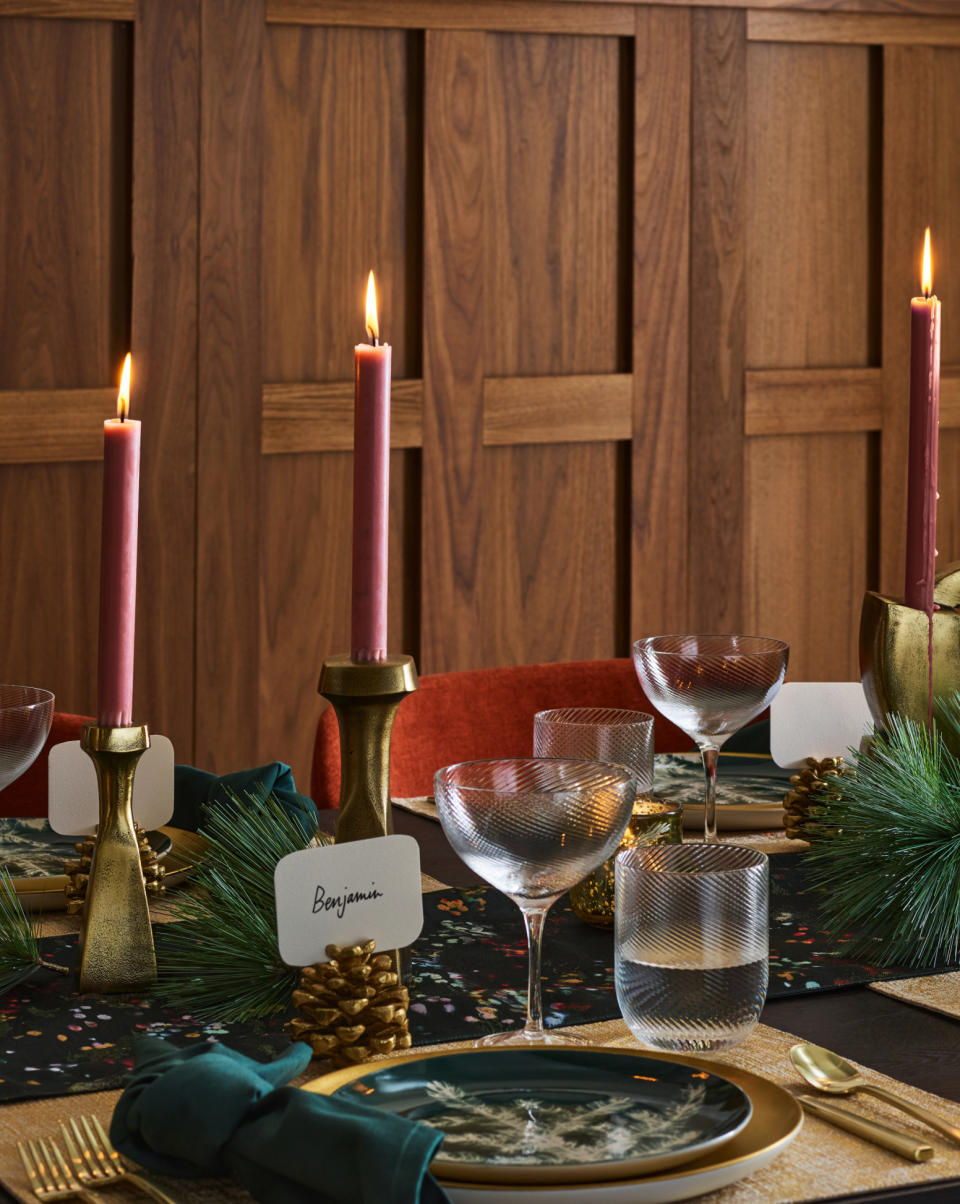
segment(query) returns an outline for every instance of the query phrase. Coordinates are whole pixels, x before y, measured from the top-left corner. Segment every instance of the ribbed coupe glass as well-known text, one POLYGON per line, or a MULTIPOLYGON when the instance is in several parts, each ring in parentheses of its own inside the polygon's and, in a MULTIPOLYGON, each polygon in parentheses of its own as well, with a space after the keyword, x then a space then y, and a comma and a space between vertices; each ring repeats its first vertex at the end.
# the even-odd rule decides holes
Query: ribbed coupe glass
POLYGON ((435 774, 435 796, 442 827, 451 846, 469 867, 516 903, 523 914, 528 940, 529 966, 526 1028, 521 1032, 498 1033, 482 1039, 478 1044, 575 1043, 571 1038, 547 1033, 543 1025, 540 979, 542 927, 549 908, 562 895, 614 852, 630 819, 635 791, 633 772, 619 766, 584 760, 527 758, 467 762, 443 768, 435 774))
POLYGON ((44 745, 52 724, 54 695, 45 689, 9 684, 0 684, 0 790, 4 789, 23 774, 33 763, 44 745))
POLYGON ((718 752, 727 739, 767 707, 783 683, 789 655, 789 644, 769 637, 718 634, 697 635, 660 635, 638 640, 633 645, 634 666, 641 685, 650 703, 694 740, 700 749, 705 774, 704 839, 708 842, 717 842, 716 809, 716 779, 718 752))

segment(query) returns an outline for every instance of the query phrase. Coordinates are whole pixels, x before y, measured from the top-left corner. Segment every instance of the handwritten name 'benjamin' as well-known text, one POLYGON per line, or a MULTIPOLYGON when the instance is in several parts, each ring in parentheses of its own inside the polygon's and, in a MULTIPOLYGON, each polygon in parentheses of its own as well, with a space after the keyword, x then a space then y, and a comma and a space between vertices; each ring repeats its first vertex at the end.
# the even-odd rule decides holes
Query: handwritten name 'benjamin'
POLYGON ((312 910, 313 914, 335 911, 338 917, 342 920, 347 909, 351 904, 373 900, 384 897, 383 893, 376 889, 375 883, 371 883, 372 890, 368 891, 351 890, 335 895, 328 895, 323 885, 317 885, 312 910))

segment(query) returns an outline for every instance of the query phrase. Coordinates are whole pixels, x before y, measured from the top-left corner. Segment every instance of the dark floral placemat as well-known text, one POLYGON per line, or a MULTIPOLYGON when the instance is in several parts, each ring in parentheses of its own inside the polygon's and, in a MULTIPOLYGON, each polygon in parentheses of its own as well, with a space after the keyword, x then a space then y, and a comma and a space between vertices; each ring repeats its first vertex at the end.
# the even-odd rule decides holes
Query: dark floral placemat
MULTIPOLYGON (((290 1013, 252 1024, 206 1024, 152 996, 79 996, 71 979, 43 970, 0 997, 0 1101, 106 1089, 119 1086, 132 1061, 133 1040, 143 1034, 166 1036, 181 1045, 219 1040, 253 1057, 270 1058, 289 1043, 284 1024, 290 1013)), ((522 921, 516 905, 493 889, 441 890, 424 896, 425 926, 411 953, 411 1026, 415 1046, 478 1037, 489 1031, 522 1026, 524 1021, 527 959, 522 921)), ((800 995, 955 968, 878 968, 843 957, 850 934, 829 935, 817 926, 816 894, 805 879, 802 853, 771 856, 771 942, 769 998, 800 995)), ((613 983, 613 934, 581 924, 563 899, 550 911, 544 936, 543 993, 545 1024, 550 1027, 611 1019, 619 1015, 613 983)), ((70 966, 76 957, 76 937, 52 937, 41 942, 46 958, 70 966)))

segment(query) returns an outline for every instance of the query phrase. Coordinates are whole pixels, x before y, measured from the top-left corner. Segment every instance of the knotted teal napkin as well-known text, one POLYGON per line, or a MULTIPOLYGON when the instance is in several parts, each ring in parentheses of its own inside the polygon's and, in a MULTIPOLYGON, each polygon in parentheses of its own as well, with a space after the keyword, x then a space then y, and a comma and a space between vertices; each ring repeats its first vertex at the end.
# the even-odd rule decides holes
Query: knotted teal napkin
POLYGON ((245 799, 249 796, 262 797, 271 793, 290 814, 299 820, 307 836, 312 836, 317 827, 317 810, 313 800, 297 791, 290 767, 281 762, 274 762, 267 765, 218 777, 214 774, 186 765, 175 765, 174 778, 175 809, 170 822, 173 826, 195 831, 202 826, 205 811, 211 806, 231 804, 231 795, 245 799))
POLYGON ((120 1153, 156 1173, 186 1177, 233 1177, 264 1204, 449 1204, 449 1198, 426 1169, 442 1140, 441 1132, 347 1099, 321 1096, 284 1086, 305 1068, 311 1057, 310 1048, 300 1042, 271 1063, 258 1063, 217 1043, 179 1050, 160 1038, 145 1037, 136 1042, 134 1073, 116 1106, 110 1128, 111 1139, 120 1153))

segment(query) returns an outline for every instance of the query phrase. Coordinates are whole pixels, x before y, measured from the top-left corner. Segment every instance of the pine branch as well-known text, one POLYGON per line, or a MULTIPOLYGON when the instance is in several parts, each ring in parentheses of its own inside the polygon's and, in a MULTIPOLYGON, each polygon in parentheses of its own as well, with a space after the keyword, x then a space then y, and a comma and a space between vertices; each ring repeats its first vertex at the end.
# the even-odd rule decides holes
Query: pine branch
POLYGON ((0 873, 0 995, 44 967, 63 974, 69 974, 68 968, 44 960, 40 954, 39 943, 41 928, 39 918, 28 918, 17 895, 9 872, 5 868, 0 873))
MULTIPOLYGON (((869 752, 855 756, 856 774, 839 780, 833 797, 827 799, 816 820, 825 838, 807 854, 818 884, 827 894, 822 909, 824 926, 834 931, 856 930, 851 950, 882 964, 928 965, 956 960, 960 954, 960 760, 948 751, 941 735, 912 720, 894 714, 886 731, 875 733, 869 752)), ((938 702, 940 722, 960 732, 960 693, 938 702)))

